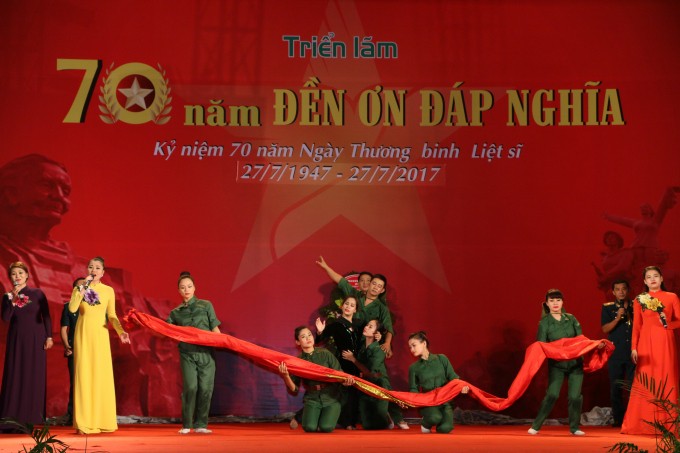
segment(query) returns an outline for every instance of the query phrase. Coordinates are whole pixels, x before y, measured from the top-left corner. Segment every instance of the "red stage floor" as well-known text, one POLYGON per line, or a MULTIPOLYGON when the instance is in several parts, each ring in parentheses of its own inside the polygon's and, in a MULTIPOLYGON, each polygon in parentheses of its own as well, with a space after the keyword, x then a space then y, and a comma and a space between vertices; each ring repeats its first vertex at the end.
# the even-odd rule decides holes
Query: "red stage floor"
MULTIPOLYGON (((445 435, 421 434, 418 426, 412 426, 410 430, 374 431, 351 431, 339 430, 329 434, 306 434, 300 428, 291 431, 287 424, 264 423, 240 424, 215 424, 210 426, 214 433, 210 435, 178 435, 179 425, 121 425, 117 432, 110 434, 83 436, 75 435, 72 428, 54 427, 52 433, 72 447, 68 451, 79 452, 171 453, 218 452, 260 453, 273 452, 290 452, 311 453, 354 452, 365 449, 369 451, 410 452, 547 452, 551 453, 606 452, 608 447, 618 442, 632 442, 645 449, 656 450, 654 437, 622 435, 612 428, 584 426, 587 436, 581 437, 571 436, 567 426, 545 426, 537 436, 527 435, 528 426, 457 426, 453 433, 445 435)), ((28 451, 32 446, 31 439, 24 435, 0 435, 0 451, 17 453, 25 445, 28 451)))

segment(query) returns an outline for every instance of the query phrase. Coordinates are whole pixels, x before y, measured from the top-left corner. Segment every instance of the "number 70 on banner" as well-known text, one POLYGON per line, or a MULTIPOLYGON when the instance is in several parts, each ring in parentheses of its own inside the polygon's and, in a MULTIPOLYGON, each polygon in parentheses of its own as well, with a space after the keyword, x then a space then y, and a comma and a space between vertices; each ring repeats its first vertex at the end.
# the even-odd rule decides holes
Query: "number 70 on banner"
MULTIPOLYGON (((120 121, 130 124, 140 124, 152 121, 157 124, 166 124, 170 119, 169 112, 173 109, 169 105, 173 99, 169 97, 170 89, 163 69, 159 64, 157 69, 143 63, 134 62, 115 67, 112 63, 105 71, 105 75, 102 79, 103 84, 99 98, 100 119, 109 125, 120 121)), ((82 79, 71 106, 63 120, 64 123, 84 123, 88 107, 91 100, 102 69, 102 60, 82 59, 63 59, 59 58, 56 67, 57 71, 70 70, 84 71, 82 79)))

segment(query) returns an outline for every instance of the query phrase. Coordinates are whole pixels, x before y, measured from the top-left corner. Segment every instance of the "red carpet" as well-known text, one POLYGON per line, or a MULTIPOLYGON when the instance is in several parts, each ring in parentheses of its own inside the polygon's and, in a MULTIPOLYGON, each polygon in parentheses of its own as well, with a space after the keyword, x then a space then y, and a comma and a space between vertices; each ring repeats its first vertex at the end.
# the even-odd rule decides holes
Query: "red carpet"
MULTIPOLYGON (((291 431, 287 424, 262 423, 250 424, 212 424, 213 435, 188 434, 183 436, 178 434, 179 425, 121 425, 117 432, 110 434, 83 436, 75 435, 72 428, 54 427, 52 433, 72 447, 68 451, 79 452, 171 453, 218 452, 260 453, 273 452, 317 452, 324 453, 357 451, 361 447, 372 451, 409 452, 547 452, 551 453, 606 452, 608 447, 618 442, 631 442, 651 451, 655 449, 654 437, 622 435, 612 428, 585 426, 586 436, 578 437, 570 435, 567 426, 545 426, 537 436, 527 435, 528 426, 457 426, 451 435, 421 434, 419 426, 411 426, 411 430, 373 431, 351 431, 339 430, 329 434, 306 434, 300 428, 291 431)), ((27 435, 0 435, 0 452, 18 452, 24 444, 29 451, 33 442, 27 435)))

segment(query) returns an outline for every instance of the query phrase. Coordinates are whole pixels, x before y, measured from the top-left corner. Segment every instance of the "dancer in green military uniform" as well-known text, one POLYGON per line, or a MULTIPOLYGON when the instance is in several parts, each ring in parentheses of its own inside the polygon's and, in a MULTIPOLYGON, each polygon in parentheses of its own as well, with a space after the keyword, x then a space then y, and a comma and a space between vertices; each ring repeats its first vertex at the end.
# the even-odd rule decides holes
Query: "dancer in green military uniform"
MULTIPOLYGON (((301 381, 307 389, 303 401, 302 428, 307 432, 321 432, 328 433, 334 430, 338 420, 341 409, 339 384, 305 379, 301 381)), ((314 347, 314 337, 310 329, 305 326, 295 328, 295 341, 302 351, 300 358, 315 364, 340 371, 341 367, 335 356, 326 349, 314 347)), ((285 361, 279 365, 279 371, 286 385, 291 393, 298 394, 301 378, 289 374, 285 361)), ((355 382, 352 377, 347 377, 342 385, 352 386, 355 382)))
MULTIPOLYGON (((573 435, 581 436, 586 434, 579 428, 582 403, 582 397, 581 390, 583 378, 583 359, 579 359, 564 361, 548 360, 549 374, 547 391, 538 413, 528 433, 533 435, 537 435, 543 423, 553 408, 565 378, 568 380, 568 412, 570 431, 573 435)), ((574 316, 563 311, 563 293, 557 289, 550 289, 546 294, 543 304, 543 316, 539 323, 537 341, 544 342, 550 342, 565 338, 572 338, 582 334, 581 326, 574 316)), ((602 342, 600 347, 605 346, 602 342)))
MULTIPOLYGON (((359 368, 364 379, 388 390, 392 390, 385 365, 385 354, 379 346, 379 342, 375 340, 376 333, 380 330, 381 326, 378 320, 374 319, 367 323, 362 332, 364 341, 356 357, 349 351, 343 351, 343 358, 352 362, 359 368)), ((378 429, 394 428, 395 423, 403 429, 409 428, 403 418, 401 410, 391 411, 388 401, 370 396, 362 393, 359 398, 359 414, 362 427, 367 430, 378 429)))
POLYGON ((626 280, 615 280, 610 287, 616 301, 603 304, 601 311, 601 321, 602 331, 608 335, 608 339, 614 344, 615 349, 608 361, 608 367, 610 382, 610 394, 612 407, 613 427, 621 427, 626 410, 627 402, 624 398, 624 390, 621 384, 622 381, 632 382, 635 366, 631 358, 631 350, 633 315, 633 303, 628 297, 629 285, 626 280))
MULTIPOLYGON (((180 358, 183 380, 182 405, 182 420, 183 426, 179 433, 184 434, 190 433, 192 428, 198 434, 211 434, 211 430, 207 429, 209 411, 214 387, 215 367, 215 362, 212 348, 179 342, 180 358)), ((212 304, 208 301, 195 298, 195 284, 191 275, 187 272, 182 272, 178 282, 179 291, 184 303, 172 310, 166 321, 173 325, 195 327, 199 329, 219 333, 220 322, 217 318, 212 304)))
MULTIPOLYGON (((409 335, 408 343, 411 354, 419 360, 409 367, 409 391, 424 393, 443 386, 454 379, 459 379, 447 357, 442 354, 434 354, 429 352, 429 341, 424 331, 420 331, 409 335)), ((419 410, 422 417, 421 428, 422 433, 430 433, 432 428, 436 428, 436 433, 449 433, 454 429, 452 404, 448 402, 442 405, 430 407, 423 407, 419 410)), ((464 386, 460 392, 466 395, 469 391, 469 386, 464 386)))

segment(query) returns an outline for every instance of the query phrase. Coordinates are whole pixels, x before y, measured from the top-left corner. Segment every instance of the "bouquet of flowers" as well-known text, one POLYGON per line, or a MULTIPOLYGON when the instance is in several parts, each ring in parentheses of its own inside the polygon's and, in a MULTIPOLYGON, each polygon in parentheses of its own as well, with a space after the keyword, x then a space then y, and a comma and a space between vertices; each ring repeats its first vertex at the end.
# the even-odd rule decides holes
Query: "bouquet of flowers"
MULTIPOLYGON (((16 307, 21 308, 28 304, 32 302, 29 297, 23 294, 19 294, 16 298, 17 300, 12 303, 16 306, 16 307)), ((7 296, 10 301, 13 301, 14 297, 13 293, 9 292, 8 291, 7 296)))
POLYGON ((86 303, 87 302, 90 306, 94 306, 100 304, 100 302, 98 298, 98 293, 94 290, 90 288, 88 288, 85 292, 83 297, 86 303))
POLYGON ((662 302, 657 298, 653 297, 647 293, 641 293, 637 298, 641 306, 643 311, 647 309, 659 313, 661 321, 664 327, 667 328, 667 323, 665 317, 661 315, 663 312, 664 306, 662 302))

